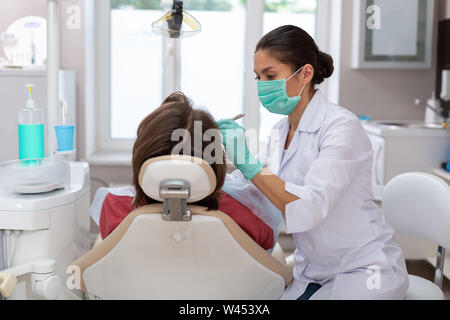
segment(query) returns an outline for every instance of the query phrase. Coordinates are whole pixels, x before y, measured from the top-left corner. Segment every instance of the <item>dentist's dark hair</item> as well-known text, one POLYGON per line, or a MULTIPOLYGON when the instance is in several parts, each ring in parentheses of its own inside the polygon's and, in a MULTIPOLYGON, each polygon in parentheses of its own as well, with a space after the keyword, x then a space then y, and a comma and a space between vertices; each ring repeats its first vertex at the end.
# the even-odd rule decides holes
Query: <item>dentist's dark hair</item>
POLYGON ((310 35, 306 31, 296 26, 290 25, 286 25, 277 28, 268 33, 261 38, 256 47, 255 53, 261 50, 266 50, 281 62, 290 65, 293 72, 305 65, 309 63, 313 67, 315 72, 312 80, 312 84, 319 84, 323 82, 325 78, 329 78, 333 73, 334 69, 333 60, 331 56, 319 50, 318 46, 310 35))

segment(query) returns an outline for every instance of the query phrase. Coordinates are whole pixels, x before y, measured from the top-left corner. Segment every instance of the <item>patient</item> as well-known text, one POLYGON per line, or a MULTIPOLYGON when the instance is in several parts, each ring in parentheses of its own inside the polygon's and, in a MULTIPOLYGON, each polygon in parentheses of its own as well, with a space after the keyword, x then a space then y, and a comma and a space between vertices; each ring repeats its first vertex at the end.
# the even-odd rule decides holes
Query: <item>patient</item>
MULTIPOLYGON (((100 232, 102 239, 108 236, 134 208, 157 202, 145 194, 139 185, 138 178, 141 166, 148 159, 172 154, 174 147, 181 142, 172 140, 172 133, 178 129, 186 129, 191 135, 191 155, 199 157, 208 145, 215 142, 221 149, 221 141, 203 141, 203 135, 208 129, 218 129, 216 123, 210 114, 203 110, 193 109, 189 100, 183 93, 175 92, 165 99, 162 105, 144 119, 140 124, 137 131, 137 138, 134 145, 132 157, 133 187, 116 188, 110 189, 101 187, 97 192, 90 210, 93 219, 99 224, 100 232), (194 124, 197 120, 201 122, 202 135, 198 137, 194 136, 194 124), (194 150, 200 146, 203 150, 194 150), (195 143, 199 137, 202 141, 195 143)), ((209 162, 216 175, 217 183, 216 189, 211 195, 195 204, 206 207, 210 210, 218 210, 228 215, 256 242, 267 251, 274 247, 274 230, 248 208, 221 190, 224 184, 226 173, 226 163, 222 154, 220 160, 213 163, 209 162)), ((213 151, 212 156, 216 158, 213 151)))

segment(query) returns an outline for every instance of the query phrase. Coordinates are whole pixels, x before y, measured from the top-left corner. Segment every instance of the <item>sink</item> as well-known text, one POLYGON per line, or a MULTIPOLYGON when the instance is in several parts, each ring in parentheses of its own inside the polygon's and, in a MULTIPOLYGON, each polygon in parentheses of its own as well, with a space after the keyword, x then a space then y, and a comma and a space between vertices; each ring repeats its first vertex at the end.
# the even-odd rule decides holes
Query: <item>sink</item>
POLYGON ((420 122, 414 123, 394 122, 378 122, 375 124, 379 126, 392 127, 410 128, 417 129, 435 129, 442 130, 443 128, 441 124, 437 124, 420 122))

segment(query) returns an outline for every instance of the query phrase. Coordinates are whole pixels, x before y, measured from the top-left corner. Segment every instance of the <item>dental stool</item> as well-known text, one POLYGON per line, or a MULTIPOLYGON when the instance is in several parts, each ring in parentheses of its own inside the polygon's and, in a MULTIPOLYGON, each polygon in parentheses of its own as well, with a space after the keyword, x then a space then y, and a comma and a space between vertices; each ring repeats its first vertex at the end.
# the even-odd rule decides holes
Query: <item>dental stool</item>
POLYGON ((203 199, 211 194, 216 188, 216 178, 213 170, 204 160, 188 156, 162 156, 147 160, 140 169, 139 182, 146 195, 157 201, 162 202, 141 207, 131 212, 113 232, 89 252, 72 264, 72 269, 79 274, 81 288, 89 297, 98 299, 278 299, 292 279, 292 268, 280 262, 261 247, 252 239, 227 215, 219 211, 209 211, 204 207, 189 204, 203 199))
POLYGON ((444 268, 445 248, 450 249, 450 188, 448 184, 434 175, 416 172, 418 173, 407 173, 394 177, 385 187, 383 194, 383 209, 386 220, 393 228, 396 234, 406 235, 426 239, 438 245, 436 268, 434 283, 420 277, 409 275, 409 287, 406 300, 443 300, 442 284, 444 268))

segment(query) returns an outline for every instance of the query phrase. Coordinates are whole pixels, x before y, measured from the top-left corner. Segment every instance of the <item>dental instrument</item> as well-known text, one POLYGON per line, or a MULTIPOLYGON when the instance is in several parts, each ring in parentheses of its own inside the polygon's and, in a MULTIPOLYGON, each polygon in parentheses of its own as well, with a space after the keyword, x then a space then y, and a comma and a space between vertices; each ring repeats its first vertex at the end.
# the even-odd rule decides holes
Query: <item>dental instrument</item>
POLYGON ((230 118, 235 121, 236 121, 244 117, 246 115, 242 113, 241 114, 234 116, 236 117, 230 118))

